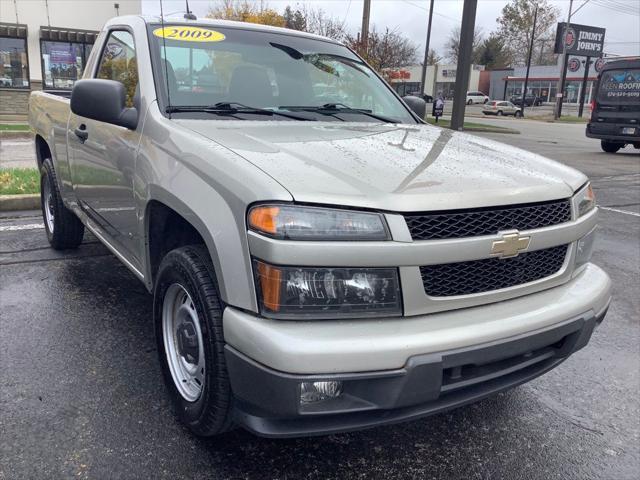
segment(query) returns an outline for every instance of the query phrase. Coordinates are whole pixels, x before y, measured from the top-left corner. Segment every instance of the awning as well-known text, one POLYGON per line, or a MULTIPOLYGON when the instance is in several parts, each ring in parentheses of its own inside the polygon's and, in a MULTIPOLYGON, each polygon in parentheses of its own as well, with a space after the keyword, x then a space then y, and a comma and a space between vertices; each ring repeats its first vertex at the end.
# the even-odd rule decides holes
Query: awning
POLYGON ((8 23, 0 22, 0 37, 17 38, 27 38, 27 24, 22 24, 8 23))
POLYGON ((41 26, 40 29, 40 38, 43 40, 53 41, 87 43, 92 44, 96 42, 95 41, 99 32, 91 30, 83 30, 53 27, 41 26))

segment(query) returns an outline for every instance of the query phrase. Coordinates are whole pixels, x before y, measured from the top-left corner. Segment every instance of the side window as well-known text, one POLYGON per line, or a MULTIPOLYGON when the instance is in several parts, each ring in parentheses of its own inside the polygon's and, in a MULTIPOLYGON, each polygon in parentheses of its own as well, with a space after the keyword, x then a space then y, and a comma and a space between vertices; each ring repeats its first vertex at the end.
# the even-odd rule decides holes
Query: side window
POLYGON ((126 31, 112 31, 109 35, 101 56, 97 73, 95 78, 113 80, 121 82, 125 86, 126 94, 126 107, 133 107, 133 98, 135 94, 138 83, 138 73, 134 40, 132 35, 126 31))

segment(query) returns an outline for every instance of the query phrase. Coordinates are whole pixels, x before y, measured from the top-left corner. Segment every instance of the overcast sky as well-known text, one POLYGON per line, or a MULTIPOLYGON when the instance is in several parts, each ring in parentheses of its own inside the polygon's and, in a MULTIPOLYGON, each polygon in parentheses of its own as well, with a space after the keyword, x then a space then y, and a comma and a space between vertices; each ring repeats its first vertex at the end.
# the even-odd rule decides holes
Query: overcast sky
MULTIPOLYGON (((576 23, 606 28, 605 45, 605 52, 627 55, 640 55, 640 0, 588 0, 586 5, 571 19, 576 23), (623 10, 630 10, 635 13, 627 13, 623 10)), ((429 4, 429 0, 372 0, 371 21, 379 29, 389 28, 396 29, 420 46, 420 55, 423 55, 429 4)), ((361 23, 363 0, 309 0, 303 1, 269 0, 264 3, 281 12, 288 5, 292 6, 305 4, 321 8, 331 15, 345 21, 348 29, 353 32, 359 31, 361 23)), ((435 0, 431 45, 440 55, 444 54, 446 40, 452 28, 460 24, 463 5, 463 0, 435 0)), ((509 2, 505 0, 479 0, 476 19, 476 26, 482 29, 485 35, 496 28, 496 19, 500 14, 503 6, 509 2)), ((196 15, 204 15, 216 0, 190 0, 189 5, 196 15)), ((184 10, 184 0, 163 0, 165 14, 177 11, 184 10)), ((159 0, 143 0, 143 13, 159 14, 159 0)), ((565 22, 568 12, 569 0, 556 0, 551 2, 561 10, 561 20, 565 22)), ((574 0, 574 11, 583 4, 585 0, 574 0)))

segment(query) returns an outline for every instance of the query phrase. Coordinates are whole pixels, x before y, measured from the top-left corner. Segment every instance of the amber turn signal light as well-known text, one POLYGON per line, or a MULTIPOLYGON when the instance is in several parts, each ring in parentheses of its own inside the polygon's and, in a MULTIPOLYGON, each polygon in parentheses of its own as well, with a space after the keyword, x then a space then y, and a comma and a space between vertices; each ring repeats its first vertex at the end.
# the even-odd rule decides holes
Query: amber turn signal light
POLYGON ((262 301, 264 306, 273 312, 277 312, 280 310, 281 288, 282 271, 278 268, 261 262, 257 262, 257 272, 258 280, 262 301))
POLYGON ((280 212, 280 208, 276 206, 258 206, 251 209, 248 218, 249 227, 255 230, 275 235, 277 232, 277 218, 280 212))

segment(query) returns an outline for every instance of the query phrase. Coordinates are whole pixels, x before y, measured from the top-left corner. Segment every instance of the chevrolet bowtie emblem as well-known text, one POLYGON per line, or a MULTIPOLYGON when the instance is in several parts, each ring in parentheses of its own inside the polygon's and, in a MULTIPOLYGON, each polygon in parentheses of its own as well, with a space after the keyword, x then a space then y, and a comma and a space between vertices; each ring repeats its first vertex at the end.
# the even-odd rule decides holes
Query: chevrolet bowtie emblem
POLYGON ((520 253, 528 249, 530 243, 531 237, 527 236, 521 236, 517 230, 502 232, 502 240, 494 241, 492 245, 491 252, 492 256, 503 258, 508 258, 517 256, 520 253))

